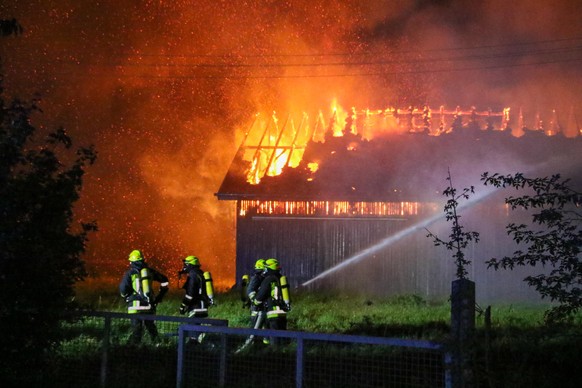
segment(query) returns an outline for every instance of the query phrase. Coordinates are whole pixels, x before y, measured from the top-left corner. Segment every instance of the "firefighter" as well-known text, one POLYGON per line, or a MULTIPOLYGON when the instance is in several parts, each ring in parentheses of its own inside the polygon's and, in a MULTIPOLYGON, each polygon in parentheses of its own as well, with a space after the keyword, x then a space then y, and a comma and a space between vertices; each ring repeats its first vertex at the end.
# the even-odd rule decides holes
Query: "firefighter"
MULTIPOLYGON (((287 312, 291 310, 288 286, 286 277, 280 274, 281 268, 277 259, 271 258, 265 261, 264 277, 260 285, 253 303, 258 306, 264 303, 266 310, 266 315, 268 327, 275 330, 287 330, 287 312)), ((270 342, 275 345, 279 342, 275 337, 270 342)))
MULTIPOLYGON (((257 329, 266 326, 266 312, 264 303, 260 304, 255 303, 256 299, 256 294, 261 283, 264 277, 265 259, 260 259, 255 262, 254 271, 250 278, 247 274, 243 275, 242 282, 243 285, 241 298, 243 299, 243 307, 250 307, 250 327, 257 329)), ((236 351, 237 353, 245 349, 255 341, 255 335, 250 335, 242 346, 236 351)))
POLYGON ((202 271, 199 258, 195 256, 188 256, 183 260, 184 265, 179 274, 187 274, 188 276, 182 288, 186 291, 181 304, 179 312, 183 315, 186 314, 190 317, 208 317, 208 307, 214 304, 212 280, 209 272, 202 271))
MULTIPOLYGON (((155 314, 157 305, 161 302, 163 298, 168 291, 169 285, 168 278, 163 274, 148 266, 140 250, 133 250, 129 255, 129 269, 125 272, 120 284, 119 289, 121 296, 126 300, 128 308, 128 314, 155 314), (160 283, 160 288, 159 292, 156 296, 152 286, 153 281, 160 283)), ((141 342, 144 325, 153 340, 157 340, 158 336, 158 331, 154 320, 132 319, 132 334, 130 342, 134 344, 141 342)))
MULTIPOLYGON (((208 316, 208 307, 214 304, 212 279, 210 273, 202 271, 199 258, 195 256, 188 256, 183 260, 184 265, 179 274, 187 274, 187 279, 182 287, 185 292, 179 311, 182 315, 187 314, 187 317, 204 318, 208 316)), ((196 342, 201 343, 204 337, 204 332, 193 337, 191 342, 196 342)))
POLYGON ((252 328, 260 328, 265 325, 265 312, 266 312, 264 304, 255 304, 256 295, 259 288, 264 277, 265 263, 265 259, 260 259, 255 262, 254 272, 247 286, 247 295, 250 305, 251 316, 250 321, 252 328))

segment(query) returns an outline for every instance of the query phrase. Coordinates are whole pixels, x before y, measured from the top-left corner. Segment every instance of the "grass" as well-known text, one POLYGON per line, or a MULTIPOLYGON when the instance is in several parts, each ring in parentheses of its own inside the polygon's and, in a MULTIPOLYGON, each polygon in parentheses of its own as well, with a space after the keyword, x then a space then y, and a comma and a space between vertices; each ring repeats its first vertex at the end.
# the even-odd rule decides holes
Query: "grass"
MULTIPOLYGON (((384 336, 408 336, 427 339, 438 339, 447 334, 450 317, 450 305, 448 301, 428 301, 416 295, 404 295, 389 297, 371 297, 302 291, 292 295, 292 310, 288 315, 288 326, 290 330, 330 333, 341 333, 384 336)), ((510 328, 531 329, 543 327, 544 312, 549 305, 502 304, 492 306, 492 327, 496 329, 510 328)), ((77 302, 91 310, 125 312, 125 301, 117 294, 117 284, 90 281, 77 286, 77 302)), ((238 290, 219 292, 215 298, 216 304, 209 312, 212 318, 229 320, 229 326, 246 328, 249 324, 249 310, 243 307, 238 290)), ((158 307, 158 315, 176 315, 184 292, 179 289, 171 289, 164 300, 158 307)), ((478 313, 476 323, 478 330, 484 326, 484 320, 478 313)), ((582 315, 578 314, 573 321, 573 325, 582 326, 582 315)))

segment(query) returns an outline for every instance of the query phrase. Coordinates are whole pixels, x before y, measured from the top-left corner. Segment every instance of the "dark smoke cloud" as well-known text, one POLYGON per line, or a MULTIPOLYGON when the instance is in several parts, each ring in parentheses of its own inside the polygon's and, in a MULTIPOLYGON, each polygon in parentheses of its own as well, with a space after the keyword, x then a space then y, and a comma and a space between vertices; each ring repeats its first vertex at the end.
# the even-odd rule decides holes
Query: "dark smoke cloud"
POLYGON ((138 247, 167 270, 178 268, 181 257, 196 253, 218 279, 233 280, 235 248, 233 206, 213 197, 253 116, 256 111, 329 109, 334 99, 342 106, 382 108, 390 104, 475 105, 499 107, 517 103, 532 111, 553 105, 579 108, 580 75, 578 61, 541 66, 516 66, 531 59, 524 55, 513 59, 514 68, 428 73, 433 64, 409 62, 353 67, 349 62, 402 57, 417 59, 430 58, 436 49, 496 46, 520 42, 582 37, 582 26, 578 19, 582 6, 578 1, 358 1, 213 1, 75 1, 5 0, 0 6, 0 18, 17 18, 26 30, 22 37, 2 39, 0 46, 6 90, 24 98, 40 93, 44 114, 34 119, 43 129, 63 124, 80 144, 94 143, 99 151, 99 163, 90 170, 77 212, 81 219, 96 219, 101 230, 92 238, 86 258, 93 273, 117 275, 129 251, 138 247), (334 66, 312 66, 323 61, 334 66), (351 77, 354 73, 371 75, 351 77))

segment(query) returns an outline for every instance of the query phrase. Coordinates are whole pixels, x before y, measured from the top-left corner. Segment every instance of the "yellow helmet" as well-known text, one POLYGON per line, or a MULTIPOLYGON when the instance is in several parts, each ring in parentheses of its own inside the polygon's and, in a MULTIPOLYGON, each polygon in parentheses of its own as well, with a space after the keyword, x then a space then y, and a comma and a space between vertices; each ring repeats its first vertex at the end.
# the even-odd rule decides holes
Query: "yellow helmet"
POLYGON ((256 261, 254 269, 255 268, 257 270, 263 270, 265 267, 265 259, 260 259, 256 261))
POLYGON ((280 266, 278 260, 274 258, 270 258, 265 261, 265 267, 272 270, 279 270, 280 268, 280 266))
POLYGON ((144 260, 142 254, 140 250, 133 250, 129 255, 129 261, 132 262, 144 260))
POLYGON ((198 257, 194 256, 188 256, 184 259, 184 263, 187 264, 189 264, 195 266, 199 266, 200 264, 198 257))

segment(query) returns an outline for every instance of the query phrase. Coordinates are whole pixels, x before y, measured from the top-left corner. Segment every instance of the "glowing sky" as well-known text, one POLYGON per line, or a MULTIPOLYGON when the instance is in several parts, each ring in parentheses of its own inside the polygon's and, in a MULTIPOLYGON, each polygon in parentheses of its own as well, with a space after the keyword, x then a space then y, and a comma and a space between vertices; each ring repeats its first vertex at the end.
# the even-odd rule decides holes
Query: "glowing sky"
POLYGON ((577 1, 555 1, 369 0, 324 1, 243 0, 151 1, 4 0, 0 5, 0 19, 17 18, 25 29, 24 35, 0 40, 0 53, 7 92, 25 99, 40 94, 44 113, 34 120, 43 129, 63 125, 79 144, 94 143, 100 156, 96 165, 89 170, 77 213, 81 219, 98 221, 100 231, 92 236, 86 258, 91 273, 119 275, 118 263, 125 265, 128 251, 138 248, 168 272, 175 272, 186 255, 196 254, 216 278, 234 282, 235 230, 233 205, 214 197, 254 112, 264 110, 300 111, 309 107, 328 108, 334 99, 344 106, 382 108, 386 106, 429 103, 500 108, 517 102, 530 110, 553 106, 580 109, 582 42, 581 3, 577 1))

